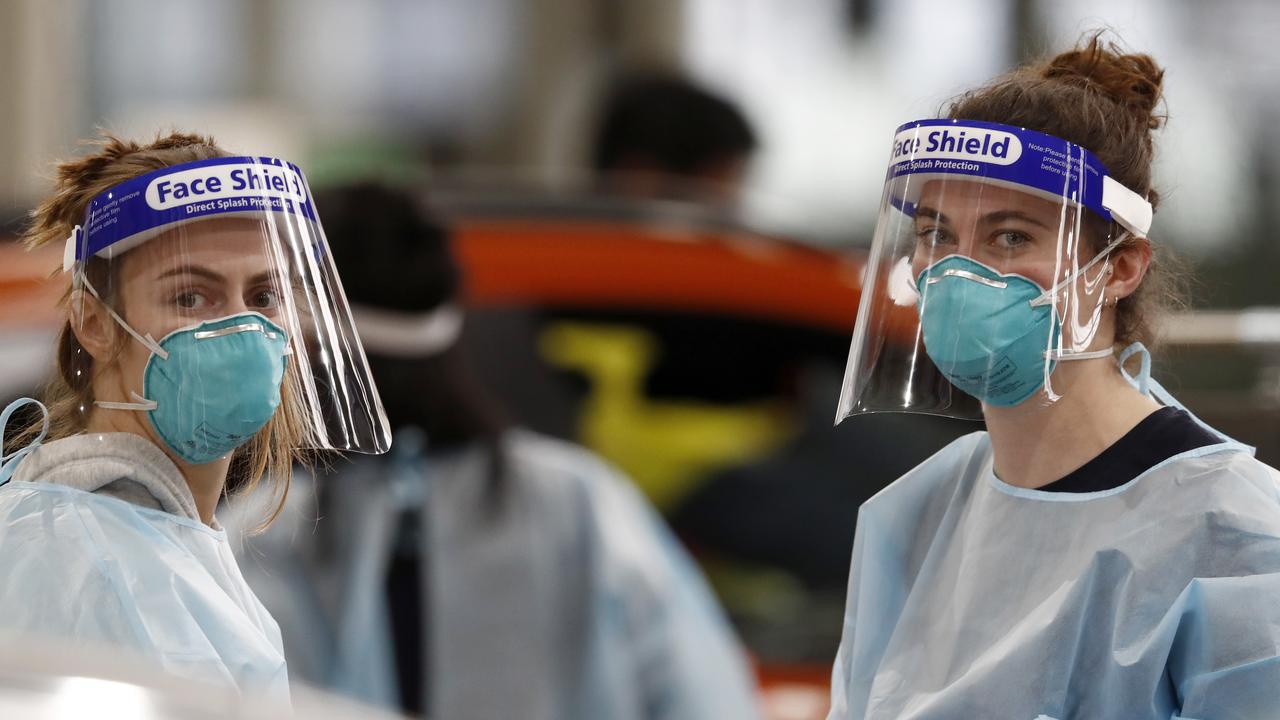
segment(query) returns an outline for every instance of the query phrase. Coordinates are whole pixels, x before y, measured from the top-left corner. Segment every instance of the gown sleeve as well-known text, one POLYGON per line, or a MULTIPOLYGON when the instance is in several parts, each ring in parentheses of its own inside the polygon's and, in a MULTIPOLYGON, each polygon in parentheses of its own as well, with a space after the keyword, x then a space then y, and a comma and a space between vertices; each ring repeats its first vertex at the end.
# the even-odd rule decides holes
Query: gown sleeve
POLYGON ((1259 720, 1276 717, 1280 710, 1280 538, 1241 535, 1235 545, 1241 555, 1251 556, 1255 571, 1248 574, 1195 579, 1188 585, 1170 611, 1179 622, 1170 651, 1168 671, 1182 708, 1173 720, 1259 720))
POLYGON ((625 711, 615 707, 612 713, 585 711, 580 717, 629 717, 638 720, 699 720, 703 718, 731 718, 749 720, 761 717, 750 667, 733 631, 702 574, 669 529, 632 486, 603 463, 591 463, 594 480, 588 483, 597 542, 593 562, 595 569, 587 660, 588 672, 603 675, 587 686, 614 688, 614 697, 630 695, 634 701, 625 711))
MULTIPOLYGON (((176 677, 254 692, 287 687, 287 674, 282 659, 266 679, 252 674, 256 686, 236 674, 222 656, 226 646, 218 644, 217 630, 238 631, 237 637, 256 637, 260 634, 237 612, 231 612, 224 592, 210 580, 194 586, 174 568, 191 562, 187 553, 144 525, 127 523, 132 511, 121 501, 95 499, 71 503, 51 492, 27 490, 18 484, 0 490, 0 633, 12 640, 73 653, 81 651, 119 660, 118 668, 159 671, 176 677), (219 599, 225 607, 210 607, 208 597, 219 599)), ((258 659, 254 645, 236 657, 258 659)), ((273 653, 268 649, 261 652, 269 661, 273 653)))
POLYGON ((25 494, 16 486, 0 491, 0 578, 0 631, 16 636, 60 643, 84 644, 144 653, 151 647, 119 565, 109 555, 94 548, 92 519, 84 519, 76 507, 49 506, 41 494, 25 494))
POLYGON ((945 514, 952 490, 973 474, 975 452, 985 446, 985 433, 973 433, 954 441, 864 503, 858 514, 841 640, 832 670, 831 706, 827 720, 850 720, 864 716, 874 674, 892 635, 919 570, 922 554, 945 514))

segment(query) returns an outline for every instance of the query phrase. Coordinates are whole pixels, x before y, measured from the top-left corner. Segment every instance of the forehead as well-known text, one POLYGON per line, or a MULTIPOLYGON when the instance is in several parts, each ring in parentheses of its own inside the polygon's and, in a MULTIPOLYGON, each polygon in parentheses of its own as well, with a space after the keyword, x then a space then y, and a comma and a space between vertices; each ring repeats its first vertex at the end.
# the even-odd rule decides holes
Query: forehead
POLYGON ((1012 188, 975 180, 929 180, 922 187, 918 206, 938 211, 950 218, 963 217, 977 218, 991 213, 1003 211, 1015 211, 1041 218, 1056 220, 1061 212, 1062 204, 1033 194, 1012 188))
POLYGON ((241 268, 246 272, 258 273, 268 269, 274 264, 270 247, 271 238, 262 220, 224 217, 201 221, 170 230, 130 251, 123 256, 127 266, 134 270, 156 269, 161 271, 186 265, 215 266, 231 272, 241 268))

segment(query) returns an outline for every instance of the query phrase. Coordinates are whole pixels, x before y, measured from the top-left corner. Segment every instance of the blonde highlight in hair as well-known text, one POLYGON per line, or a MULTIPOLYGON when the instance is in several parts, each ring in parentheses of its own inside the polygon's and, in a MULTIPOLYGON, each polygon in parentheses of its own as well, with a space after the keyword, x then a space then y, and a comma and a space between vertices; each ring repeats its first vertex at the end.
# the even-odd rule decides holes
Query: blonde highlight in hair
MULTIPOLYGON (((65 242, 82 219, 90 200, 119 184, 154 171, 181 164, 231 155, 208 136, 175 132, 160 134, 148 145, 122 139, 105 132, 91 144, 97 152, 58 165, 52 195, 33 211, 31 222, 21 239, 29 249, 65 242)), ((276 483, 274 507, 258 528, 265 529, 282 511, 288 492, 293 464, 303 458, 298 448, 306 438, 306 419, 297 383, 296 372, 289 363, 281 389, 281 404, 269 422, 246 444, 235 451, 225 487, 228 494, 249 493, 259 486, 264 476, 276 483)), ((93 381, 101 369, 78 340, 72 326, 73 305, 81 299, 70 289, 61 302, 68 308, 68 318, 57 337, 56 372, 43 390, 42 400, 49 412, 48 441, 63 438, 85 431, 89 410, 94 406, 93 381)), ((121 313, 111 275, 116 269, 98 257, 85 260, 83 272, 94 286, 105 290, 101 301, 121 313)), ((39 421, 20 432, 18 443, 32 442, 41 429, 39 421)), ((123 333, 118 333, 113 359, 131 339, 123 333)), ((83 302, 97 302, 92 298, 84 297, 83 302)))

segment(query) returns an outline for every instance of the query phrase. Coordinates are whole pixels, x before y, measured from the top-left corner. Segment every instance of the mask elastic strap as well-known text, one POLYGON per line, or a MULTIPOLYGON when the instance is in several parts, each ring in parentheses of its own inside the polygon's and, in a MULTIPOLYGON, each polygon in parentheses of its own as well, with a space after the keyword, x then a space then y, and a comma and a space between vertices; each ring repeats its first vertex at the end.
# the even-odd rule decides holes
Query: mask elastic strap
POLYGON ((1098 359, 1111 358, 1114 354, 1114 350, 1109 348, 1107 349, 1092 351, 1079 351, 1055 350, 1047 351, 1045 355, 1046 359, 1062 361, 1098 359))
POLYGON ((1130 234, 1125 232, 1107 246, 1081 268, 1047 290, 1038 297, 1030 301, 1032 308, 1052 303, 1060 290, 1084 274, 1095 265, 1104 260, 1119 245, 1129 238, 1130 234))
POLYGON ((158 408, 158 403, 153 400, 149 400, 139 395, 135 392, 131 392, 130 395, 136 402, 131 403, 108 401, 95 401, 94 405, 107 409, 147 411, 152 411, 158 408))
POLYGON ((84 273, 79 273, 79 279, 85 288, 96 298, 112 319, 134 338, 163 360, 168 360, 168 352, 162 348, 158 342, 149 334, 144 335, 139 333, 134 329, 105 302, 84 273))
POLYGON ((49 412, 43 404, 33 398, 21 398, 9 404, 0 415, 0 453, 3 453, 3 437, 5 429, 13 413, 24 406, 32 404, 38 406, 42 414, 42 424, 41 431, 33 441, 23 448, 8 454, 0 455, 0 486, 6 484, 11 478, 15 471, 18 464, 25 456, 39 447, 49 430, 49 412))
MULTIPOLYGON (((154 339, 150 334, 142 335, 135 330, 104 301, 98 292, 82 272, 78 277, 83 286, 96 298, 112 319, 135 339, 162 359, 167 359, 169 355, 154 339)), ((144 411, 154 411, 158 406, 157 401, 149 400, 131 391, 130 396, 136 401, 131 403, 108 401, 94 401, 94 405, 106 409, 144 411)))

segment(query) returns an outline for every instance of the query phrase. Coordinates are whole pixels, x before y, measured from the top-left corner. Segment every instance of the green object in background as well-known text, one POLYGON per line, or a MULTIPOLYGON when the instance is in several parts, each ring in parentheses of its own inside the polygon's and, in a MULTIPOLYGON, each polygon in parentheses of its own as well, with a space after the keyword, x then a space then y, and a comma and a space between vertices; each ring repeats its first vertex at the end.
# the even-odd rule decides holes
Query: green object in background
POLYGON ((394 184, 408 184, 420 182, 429 176, 430 171, 418 148, 409 142, 393 139, 366 137, 326 144, 323 148, 316 148, 310 157, 308 176, 314 188, 328 187, 361 180, 375 179, 394 184))

